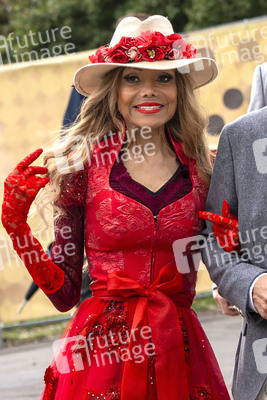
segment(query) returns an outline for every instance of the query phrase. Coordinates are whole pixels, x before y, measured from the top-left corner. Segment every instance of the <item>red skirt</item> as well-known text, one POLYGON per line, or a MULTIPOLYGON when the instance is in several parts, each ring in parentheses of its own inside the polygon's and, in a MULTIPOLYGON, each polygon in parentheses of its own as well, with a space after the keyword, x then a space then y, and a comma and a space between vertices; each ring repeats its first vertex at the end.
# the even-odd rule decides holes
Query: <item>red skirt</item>
MULTIPOLYGON (((215 356, 208 340, 194 311, 189 307, 171 301, 171 308, 163 307, 157 311, 152 306, 147 314, 143 313, 144 308, 141 303, 147 301, 137 296, 122 298, 112 296, 105 298, 94 296, 82 303, 68 323, 61 339, 54 343, 56 348, 52 362, 45 372, 45 385, 41 398, 43 400, 132 400, 231 400, 228 393, 215 356), (137 312, 140 318, 136 319, 137 312)), ((156 304, 157 300, 149 299, 156 304)))

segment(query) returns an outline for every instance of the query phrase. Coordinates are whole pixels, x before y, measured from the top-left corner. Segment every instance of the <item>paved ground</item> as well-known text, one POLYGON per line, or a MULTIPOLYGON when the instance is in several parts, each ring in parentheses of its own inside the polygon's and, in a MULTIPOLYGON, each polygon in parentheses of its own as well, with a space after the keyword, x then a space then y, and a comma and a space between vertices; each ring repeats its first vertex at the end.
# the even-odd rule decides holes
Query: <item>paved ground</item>
MULTIPOLYGON (((43 375, 46 368, 50 363, 53 356, 52 341, 42 343, 23 345, 18 347, 8 348, 0 350, 0 400, 39 400, 43 389, 43 375)), ((229 317, 223 316, 218 312, 207 312, 197 314, 212 345, 218 360, 227 384, 229 385, 233 368, 235 351, 237 344, 241 322, 241 317, 229 317)))

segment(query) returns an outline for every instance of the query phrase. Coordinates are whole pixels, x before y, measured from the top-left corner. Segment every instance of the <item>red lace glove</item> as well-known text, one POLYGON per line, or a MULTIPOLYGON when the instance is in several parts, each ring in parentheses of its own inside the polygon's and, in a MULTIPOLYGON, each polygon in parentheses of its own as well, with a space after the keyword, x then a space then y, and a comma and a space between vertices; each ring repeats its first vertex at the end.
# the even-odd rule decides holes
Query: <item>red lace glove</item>
POLYGON ((39 149, 29 155, 17 165, 15 169, 9 174, 4 183, 4 199, 2 207, 2 223, 12 241, 14 248, 24 263, 36 284, 47 294, 54 293, 63 286, 64 280, 64 272, 55 264, 50 259, 45 252, 37 239, 33 236, 30 228, 27 222, 27 218, 30 207, 40 189, 44 187, 48 182, 50 178, 37 176, 36 174, 44 174, 48 172, 48 168, 37 166, 28 166, 39 157, 43 150, 39 149))
POLYGON ((213 232, 218 242, 223 249, 228 252, 235 251, 239 252, 240 250, 238 218, 235 215, 231 214, 229 205, 226 200, 224 200, 222 210, 222 216, 212 213, 204 211, 199 211, 199 216, 204 219, 213 222, 213 232))

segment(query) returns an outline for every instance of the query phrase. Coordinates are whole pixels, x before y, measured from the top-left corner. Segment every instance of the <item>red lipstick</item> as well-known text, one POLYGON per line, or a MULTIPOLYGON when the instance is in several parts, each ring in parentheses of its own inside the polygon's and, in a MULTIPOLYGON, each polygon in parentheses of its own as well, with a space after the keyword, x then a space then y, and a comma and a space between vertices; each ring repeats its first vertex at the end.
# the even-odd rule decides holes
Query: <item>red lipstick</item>
POLYGON ((136 106, 135 107, 137 111, 145 114, 156 113, 160 111, 163 107, 163 105, 158 103, 152 102, 144 102, 146 103, 139 104, 136 106))

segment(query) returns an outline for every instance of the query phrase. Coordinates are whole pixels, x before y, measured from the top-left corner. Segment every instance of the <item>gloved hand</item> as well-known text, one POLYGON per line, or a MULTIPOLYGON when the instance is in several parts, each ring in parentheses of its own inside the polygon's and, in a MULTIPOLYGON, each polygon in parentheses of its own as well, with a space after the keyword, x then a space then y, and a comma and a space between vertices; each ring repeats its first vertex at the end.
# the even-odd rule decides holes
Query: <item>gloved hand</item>
POLYGON ((199 216, 204 219, 213 222, 213 232, 218 242, 223 249, 228 252, 235 251, 240 252, 239 231, 238 219, 235 215, 231 214, 229 205, 226 200, 224 200, 222 210, 222 216, 214 213, 203 211, 199 211, 199 216))
POLYGON ((36 166, 28 166, 39 157, 43 150, 39 149, 24 158, 8 176, 4 183, 4 199, 2 207, 2 223, 12 241, 14 248, 24 263, 36 284, 47 294, 54 293, 63 286, 64 280, 64 272, 55 264, 49 258, 38 241, 32 234, 31 230, 27 222, 27 218, 30 207, 40 189, 44 187, 49 181, 48 177, 41 177, 35 174, 44 174, 48 172, 47 168, 36 166))

